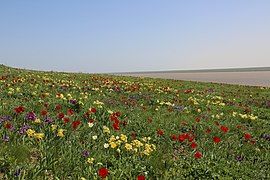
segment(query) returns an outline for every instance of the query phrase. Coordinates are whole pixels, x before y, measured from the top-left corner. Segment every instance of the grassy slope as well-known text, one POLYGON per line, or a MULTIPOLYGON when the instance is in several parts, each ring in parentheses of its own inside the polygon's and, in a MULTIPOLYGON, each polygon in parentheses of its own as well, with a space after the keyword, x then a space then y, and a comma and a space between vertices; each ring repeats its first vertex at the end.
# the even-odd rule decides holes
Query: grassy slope
POLYGON ((41 72, 16 69, 0 66, 0 101, 0 117, 11 116, 11 120, 1 121, 0 134, 9 137, 9 141, 0 140, 1 145, 0 156, 0 175, 14 179, 14 173, 19 169, 21 178, 31 179, 36 178, 51 177, 78 179, 82 177, 89 179, 97 177, 97 172, 100 167, 105 167, 109 169, 109 178, 122 179, 135 179, 137 175, 144 174, 147 178, 174 179, 192 178, 208 179, 226 177, 224 178, 263 179, 270 178, 270 147, 269 142, 264 135, 270 133, 270 90, 265 88, 209 83, 199 83, 183 81, 127 77, 121 77, 106 75, 72 74, 63 73, 41 72), (142 142, 142 137, 151 137, 149 144, 156 144, 156 149, 149 156, 127 151, 123 143, 116 148, 104 149, 104 145, 112 135, 119 135, 124 133, 130 142, 135 133, 136 138, 142 142), (25 134, 21 135, 17 132, 23 124, 27 124, 37 132, 45 133, 45 137, 39 141, 25 134), (183 142, 174 141, 170 138, 174 134, 178 136, 184 133, 188 133, 197 145, 196 150, 190 147, 191 143, 187 139, 183 142), (128 124, 120 123, 120 130, 115 131, 108 110, 115 112, 121 112, 120 121, 128 124), (25 119, 26 114, 32 110, 42 122, 38 123, 25 119), (68 99, 68 94, 78 101, 77 105, 73 105, 67 100, 55 97, 59 93, 68 99), (93 164, 87 163, 87 159, 81 155, 84 150, 90 151, 90 156, 95 159, 93 164), (43 122, 46 118, 41 115, 41 110, 47 110, 53 122, 49 124, 43 122), (66 125, 57 117, 61 111, 72 121, 66 125), (17 116, 14 112, 14 107, 25 106, 25 112, 17 116), (82 122, 77 129, 73 130, 70 123, 78 119, 82 122), (66 130, 63 138, 57 137, 56 131, 61 128, 66 130), (259 117, 255 120, 240 117, 239 113, 259 117), (89 108, 97 108, 97 113, 91 113, 87 119, 85 115, 89 108), (193 154, 197 151, 202 152, 203 158, 195 159, 193 154), (101 128, 105 125, 110 128, 110 134, 103 133, 101 128), (216 145, 213 141, 214 136, 220 137, 222 141, 216 145), (91 129, 87 123, 89 119, 94 119, 94 125, 91 129), (221 125, 228 127, 229 131, 225 133, 220 130, 221 125), (250 133, 252 138, 248 140, 244 139, 244 133, 250 133), (93 101, 97 100, 104 103, 101 108, 93 101), (66 114, 68 109, 72 109, 76 112, 72 115, 66 114), (54 110, 57 104, 62 106, 62 110, 54 110), (52 124, 58 126, 54 132, 51 128, 52 124), (165 135, 158 135, 157 130, 162 130, 165 135), (91 138, 95 135, 99 136, 96 141, 91 138), (13 128, 7 128, 7 123, 12 124, 13 128), (209 134, 204 131, 208 129, 212 130, 209 134), (116 152, 118 147, 122 152, 116 152), (47 102, 47 108, 43 105, 47 102), (25 156, 17 156, 21 153, 25 156), (237 113, 233 117, 233 112, 237 113))

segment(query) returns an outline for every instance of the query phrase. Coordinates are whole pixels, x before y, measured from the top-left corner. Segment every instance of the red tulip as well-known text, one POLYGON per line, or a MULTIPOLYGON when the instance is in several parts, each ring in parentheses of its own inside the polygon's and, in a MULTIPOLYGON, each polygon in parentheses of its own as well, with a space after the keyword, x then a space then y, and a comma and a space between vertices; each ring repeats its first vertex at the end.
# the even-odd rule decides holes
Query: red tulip
POLYGON ((229 129, 229 128, 225 126, 221 126, 220 128, 222 132, 223 131, 225 133, 227 133, 229 129))
POLYGON ((216 137, 213 137, 214 144, 215 143, 217 144, 222 141, 221 140, 220 138, 215 136, 216 137))
POLYGON ((190 146, 193 150, 194 149, 197 147, 197 144, 194 142, 192 142, 190 146))
POLYGON ((196 153, 195 151, 194 157, 197 159, 199 159, 203 156, 201 152, 197 151, 196 153))
POLYGON ((109 172, 107 168, 102 167, 102 169, 101 167, 98 171, 98 175, 102 178, 106 178, 108 176, 109 172))
POLYGON ((141 175, 139 175, 138 177, 137 175, 137 180, 145 180, 146 179, 145 176, 141 175))
POLYGON ((245 133, 244 136, 245 139, 248 140, 252 138, 251 134, 247 133, 245 133))
POLYGON ((164 131, 160 129, 158 129, 157 132, 158 135, 160 136, 164 135, 164 131))

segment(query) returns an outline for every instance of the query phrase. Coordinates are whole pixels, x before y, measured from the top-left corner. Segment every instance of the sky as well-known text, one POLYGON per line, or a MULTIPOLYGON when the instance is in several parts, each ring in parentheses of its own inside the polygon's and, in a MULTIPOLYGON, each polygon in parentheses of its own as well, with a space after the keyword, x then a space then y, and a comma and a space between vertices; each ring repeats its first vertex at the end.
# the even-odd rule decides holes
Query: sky
POLYGON ((46 70, 99 73, 108 72, 119 72, 142 71, 200 69, 256 67, 270 66, 270 0, 264 0, 176 0, 116 0, 112 1, 100 0, 96 1, 84 0, 48 0, 44 1, 30 0, 1 0, 0 5, 0 64, 16 67, 40 70, 46 70))

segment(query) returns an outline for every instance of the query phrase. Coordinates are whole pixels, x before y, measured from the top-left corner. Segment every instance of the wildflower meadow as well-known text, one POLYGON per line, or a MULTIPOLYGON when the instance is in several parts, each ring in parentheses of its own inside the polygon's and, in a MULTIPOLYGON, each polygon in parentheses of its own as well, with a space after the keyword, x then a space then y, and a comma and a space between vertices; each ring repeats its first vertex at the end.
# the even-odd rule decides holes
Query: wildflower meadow
POLYGON ((67 73, 33 71, 0 66, 0 179, 82 179, 132 179, 136 180, 157 179, 270 179, 270 89, 266 87, 257 87, 194 82, 145 78, 126 77, 102 74, 67 73))

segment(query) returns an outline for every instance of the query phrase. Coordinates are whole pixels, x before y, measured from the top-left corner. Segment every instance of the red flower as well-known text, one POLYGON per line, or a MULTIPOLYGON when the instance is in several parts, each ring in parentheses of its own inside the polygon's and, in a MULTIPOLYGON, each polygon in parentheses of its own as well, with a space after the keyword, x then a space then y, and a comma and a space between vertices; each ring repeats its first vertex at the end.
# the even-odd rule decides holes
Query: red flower
POLYGON ((208 134, 212 131, 211 130, 209 127, 205 132, 208 134))
POLYGON ((164 131, 160 129, 158 129, 157 132, 158 135, 160 136, 164 135, 164 131))
POLYGON ((229 128, 225 126, 221 126, 220 128, 222 132, 223 131, 225 133, 227 133, 229 129, 229 128))
POLYGON ((178 140, 181 142, 183 142, 185 140, 185 136, 182 134, 178 136, 178 140))
POLYGON ((188 140, 189 142, 193 142, 194 138, 194 136, 190 135, 188 135, 188 140))
POLYGON ((256 142, 256 140, 254 139, 250 141, 251 144, 255 144, 256 142))
POLYGON ((136 132, 132 132, 131 135, 131 137, 133 140, 136 139, 136 135, 137 137, 136 132))
POLYGON ((89 118, 88 123, 94 123, 95 120, 94 119, 90 119, 89 118))
POLYGON ((197 122, 200 122, 201 118, 200 120, 200 117, 198 117, 194 120, 197 122))
POLYGON ((194 149, 197 147, 197 144, 194 142, 192 142, 190 146, 193 150, 194 149))
POLYGON ((63 114, 62 112, 58 114, 58 118, 61 119, 63 119, 65 115, 64 116, 64 112, 63 114))
POLYGON ((245 133, 244 136, 245 139, 248 140, 252 138, 251 134, 247 133, 245 133))
POLYGON ((96 111, 96 108, 92 108, 91 107, 90 112, 95 113, 96 113, 97 109, 96 111))
POLYGON ((14 111, 18 114, 24 112, 25 108, 23 106, 19 106, 15 108, 14 107, 14 111))
POLYGON ((62 109, 62 106, 59 104, 57 104, 55 108, 56 111, 58 111, 62 109))
POLYGON ((41 113, 42 116, 46 116, 48 112, 46 110, 42 110, 41 113))
POLYGON ((12 128, 12 124, 8 122, 7 121, 4 125, 5 128, 7 129, 11 129, 12 128))
POLYGON ((175 141, 177 140, 177 137, 174 133, 172 136, 171 134, 171 138, 174 142, 175 141))
POLYGON ((98 175, 102 178, 106 178, 107 177, 109 173, 108 169, 107 169, 103 167, 98 170, 98 175))
POLYGON ((70 120, 69 118, 65 117, 63 120, 66 125, 70 120))
POLYGON ((110 114, 110 120, 113 121, 114 121, 118 120, 117 116, 116 116, 112 114, 111 116, 110 114))
POLYGON ((188 89, 183 92, 186 94, 193 92, 192 91, 192 89, 188 89))
POLYGON ((220 138, 215 136, 216 137, 213 137, 214 144, 215 143, 217 144, 222 141, 221 140, 220 138))
POLYGON ((78 128, 77 127, 81 124, 81 121, 79 120, 74 121, 72 123, 72 127, 74 130, 78 128))
POLYGON ((116 118, 114 121, 114 123, 119 124, 120 124, 120 120, 116 118))
POLYGON ((137 180, 145 180, 146 179, 145 176, 141 175, 139 175, 138 177, 137 175, 137 180))
POLYGON ((72 114, 73 116, 74 112, 72 109, 68 109, 67 111, 67 115, 71 116, 72 114))
POLYGON ((196 151, 194 155, 194 156, 196 159, 200 159, 202 157, 202 153, 198 151, 196 151))
POLYGON ((117 112, 114 114, 118 117, 122 116, 121 115, 121 112, 117 112))
POLYGON ((118 131, 119 129, 120 131, 119 123, 113 123, 113 126, 114 130, 118 131))

